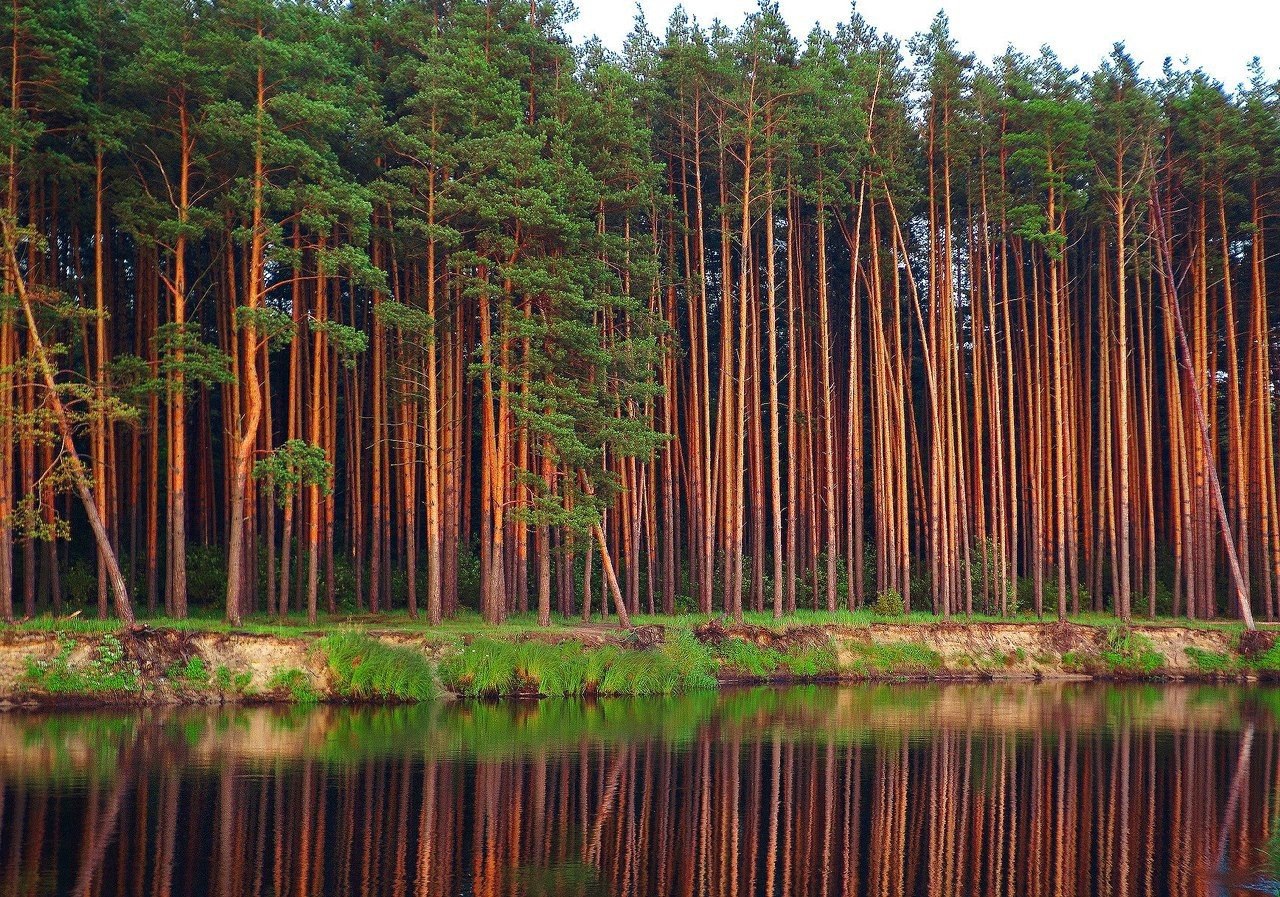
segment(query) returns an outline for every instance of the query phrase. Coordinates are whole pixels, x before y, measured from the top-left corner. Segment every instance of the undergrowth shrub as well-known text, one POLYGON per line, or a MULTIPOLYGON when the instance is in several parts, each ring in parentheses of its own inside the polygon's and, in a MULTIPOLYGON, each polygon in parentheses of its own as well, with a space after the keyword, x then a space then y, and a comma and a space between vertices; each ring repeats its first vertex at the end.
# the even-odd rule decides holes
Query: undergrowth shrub
POLYGON ((202 687, 208 684, 210 678, 209 673, 202 659, 197 656, 191 656, 185 664, 174 663, 165 672, 165 677, 171 681, 195 687, 202 687))
POLYGON ((834 649, 829 643, 822 646, 809 646, 784 655, 781 661, 781 667, 793 677, 816 678, 833 675, 838 672, 838 659, 834 649))
POLYGON ((885 617, 899 617, 905 614, 905 605, 903 597, 896 589, 891 588, 880 591, 872 604, 871 609, 875 615, 885 617))

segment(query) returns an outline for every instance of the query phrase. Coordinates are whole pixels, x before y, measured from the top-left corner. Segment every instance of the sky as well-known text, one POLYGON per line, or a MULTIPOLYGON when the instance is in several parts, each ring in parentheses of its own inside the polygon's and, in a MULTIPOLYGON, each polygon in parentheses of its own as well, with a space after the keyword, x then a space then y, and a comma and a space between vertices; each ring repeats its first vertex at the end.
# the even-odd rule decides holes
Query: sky
MULTIPOLYGON (((948 13, 953 33, 963 51, 976 53, 981 59, 992 59, 1009 45, 1033 55, 1047 42, 1064 63, 1091 71, 1117 41, 1123 41, 1149 77, 1159 76, 1165 56, 1180 64, 1185 59, 1231 87, 1247 79, 1249 59, 1259 55, 1270 77, 1280 77, 1280 0, 1058 0, 859 0, 857 7, 871 25, 904 40, 927 27, 940 7, 948 13)), ((580 17, 567 28, 577 41, 596 35, 610 48, 619 49, 632 24, 636 0, 576 0, 580 17)), ((816 21, 828 28, 848 18, 849 0, 779 0, 781 12, 801 41, 816 21)), ((685 9, 705 25, 718 17, 734 28, 757 6, 756 0, 683 0, 685 9)), ((651 30, 661 35, 676 4, 675 0, 640 0, 651 30)))

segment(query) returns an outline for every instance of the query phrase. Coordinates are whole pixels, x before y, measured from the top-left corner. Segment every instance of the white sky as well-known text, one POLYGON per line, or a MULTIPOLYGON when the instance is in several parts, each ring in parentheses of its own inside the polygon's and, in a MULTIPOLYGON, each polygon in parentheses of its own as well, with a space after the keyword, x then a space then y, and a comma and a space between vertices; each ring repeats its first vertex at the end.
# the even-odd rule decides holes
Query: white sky
MULTIPOLYGON (((1260 56, 1271 78, 1280 75, 1280 0, 1058 0, 860 0, 857 7, 871 25, 904 40, 926 28, 940 7, 946 10, 961 50, 989 60, 1010 45, 1033 55, 1047 42, 1064 63, 1089 71, 1121 39, 1149 77, 1158 77, 1165 56, 1179 63, 1185 58, 1231 87, 1246 79, 1249 59, 1260 56)), ((577 41, 596 35, 612 49, 619 49, 632 24, 636 0, 577 0, 580 17, 567 28, 577 41)), ((849 18, 849 0, 780 0, 780 10, 801 42, 816 20, 828 28, 849 18)), ((683 7, 704 26, 717 17, 735 29, 757 5, 756 0, 684 0, 683 7)), ((651 30, 661 37, 676 0, 640 0, 651 30)))

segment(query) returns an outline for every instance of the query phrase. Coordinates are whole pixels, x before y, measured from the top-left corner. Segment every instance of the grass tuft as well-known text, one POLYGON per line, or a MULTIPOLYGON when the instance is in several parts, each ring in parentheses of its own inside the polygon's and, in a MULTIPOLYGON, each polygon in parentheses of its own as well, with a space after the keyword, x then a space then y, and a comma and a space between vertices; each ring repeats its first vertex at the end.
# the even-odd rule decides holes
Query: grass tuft
POLYGON ((271 690, 281 689, 289 693, 294 703, 301 704, 316 704, 320 699, 320 695, 312 685, 309 677, 304 671, 296 668, 286 668, 275 672, 267 682, 267 688, 271 690))
POLYGON ((1131 674, 1135 673, 1150 674, 1164 666, 1164 657, 1155 648, 1150 639, 1125 627, 1115 626, 1107 629, 1105 646, 1101 652, 1102 660, 1114 671, 1131 674))
POLYGON ((810 646, 785 655, 782 660, 781 665, 791 676, 812 679, 832 676, 838 673, 839 667, 837 655, 831 644, 820 646, 810 646))
POLYGON ((737 673, 754 678, 766 678, 778 671, 784 660, 783 652, 771 647, 765 647, 738 637, 730 637, 721 642, 718 651, 727 667, 737 673))
POLYGON ((715 686, 715 657, 689 633, 681 631, 661 646, 646 650, 625 650, 613 645, 586 647, 574 640, 551 644, 536 640, 513 643, 480 638, 449 653, 440 663, 440 678, 447 687, 467 697, 499 696, 530 692, 551 696, 668 694, 715 686))
POLYGON ((344 630, 324 637, 319 644, 326 656, 329 669, 341 694, 362 699, 375 698, 391 698, 415 702, 432 700, 438 693, 431 663, 423 654, 408 647, 389 645, 355 630, 344 630))
POLYGON ((1189 659, 1195 666, 1199 672, 1209 674, 1226 672, 1232 669, 1233 665, 1232 659, 1224 652, 1217 652, 1201 649, 1194 646, 1186 646, 1185 651, 1189 659))

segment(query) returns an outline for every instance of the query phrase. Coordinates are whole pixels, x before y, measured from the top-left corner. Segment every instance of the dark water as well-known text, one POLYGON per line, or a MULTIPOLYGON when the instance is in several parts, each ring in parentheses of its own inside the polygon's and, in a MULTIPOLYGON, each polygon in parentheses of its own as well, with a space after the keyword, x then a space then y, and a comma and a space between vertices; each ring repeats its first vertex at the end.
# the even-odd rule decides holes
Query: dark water
POLYGON ((1235 688, 1048 686, 904 686, 733 691, 685 698, 456 705, 391 709, 246 710, 0 716, 0 895, 883 895, 1192 895, 1276 893, 1272 870, 1280 861, 1280 691, 1235 688))

